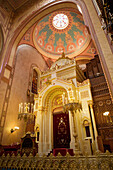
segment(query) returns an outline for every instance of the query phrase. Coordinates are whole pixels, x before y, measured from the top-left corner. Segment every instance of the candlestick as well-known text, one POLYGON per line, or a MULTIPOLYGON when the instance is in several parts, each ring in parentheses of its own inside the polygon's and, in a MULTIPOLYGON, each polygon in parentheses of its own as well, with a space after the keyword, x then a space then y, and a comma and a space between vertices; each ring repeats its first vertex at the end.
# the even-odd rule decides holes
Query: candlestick
POLYGON ((31 105, 31 113, 33 113, 33 102, 31 105))
POLYGON ((21 104, 19 104, 19 114, 21 111, 21 104))
POLYGON ((21 103, 21 114, 23 111, 23 103, 21 103))
POLYGON ((28 103, 28 114, 30 110, 30 103, 28 103))
POLYGON ((26 104, 26 109, 25 107, 26 111, 24 112, 28 113, 28 104, 26 104))
POLYGON ((24 103, 24 112, 26 112, 26 103, 24 103))

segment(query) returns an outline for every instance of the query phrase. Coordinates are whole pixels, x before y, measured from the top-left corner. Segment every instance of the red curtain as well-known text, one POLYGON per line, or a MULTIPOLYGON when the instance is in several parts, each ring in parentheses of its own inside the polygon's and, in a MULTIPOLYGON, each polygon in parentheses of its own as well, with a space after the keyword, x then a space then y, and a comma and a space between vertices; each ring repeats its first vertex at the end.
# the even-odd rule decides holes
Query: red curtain
POLYGON ((54 148, 70 148, 70 134, 69 119, 69 115, 65 113, 61 113, 59 114, 54 114, 53 117, 53 132, 54 144, 54 148))

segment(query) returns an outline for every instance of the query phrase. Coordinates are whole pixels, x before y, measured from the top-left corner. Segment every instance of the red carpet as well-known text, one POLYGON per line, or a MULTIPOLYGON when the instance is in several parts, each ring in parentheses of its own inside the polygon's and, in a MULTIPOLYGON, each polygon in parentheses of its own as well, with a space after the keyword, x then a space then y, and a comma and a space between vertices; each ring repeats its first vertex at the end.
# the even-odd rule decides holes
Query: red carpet
POLYGON ((73 149, 61 148, 55 148, 57 149, 53 149, 53 155, 56 156, 58 156, 56 155, 60 152, 62 156, 66 156, 67 152, 72 156, 74 156, 73 149))

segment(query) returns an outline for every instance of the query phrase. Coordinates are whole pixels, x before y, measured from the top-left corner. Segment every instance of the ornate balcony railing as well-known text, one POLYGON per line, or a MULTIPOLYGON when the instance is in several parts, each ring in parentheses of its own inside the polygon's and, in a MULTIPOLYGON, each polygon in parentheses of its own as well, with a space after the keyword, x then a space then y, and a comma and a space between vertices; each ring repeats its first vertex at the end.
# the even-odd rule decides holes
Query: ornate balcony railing
POLYGON ((27 157, 25 154, 21 157, 19 153, 17 156, 12 155, 11 157, 9 154, 6 156, 3 154, 0 158, 0 169, 11 169, 22 170, 22 169, 26 170, 30 169, 29 170, 50 169, 54 170, 57 169, 62 169, 69 170, 67 169, 73 170, 71 169, 76 170, 80 169, 83 170, 88 170, 92 169, 94 170, 109 169, 107 170, 113 169, 113 153, 109 153, 108 150, 106 153, 102 153, 98 152, 97 151, 95 155, 87 156, 89 155, 81 156, 77 155, 73 156, 70 156, 68 152, 66 156, 61 156, 60 153, 56 157, 51 154, 49 157, 44 155, 40 157, 37 153, 36 157, 31 154, 27 157))

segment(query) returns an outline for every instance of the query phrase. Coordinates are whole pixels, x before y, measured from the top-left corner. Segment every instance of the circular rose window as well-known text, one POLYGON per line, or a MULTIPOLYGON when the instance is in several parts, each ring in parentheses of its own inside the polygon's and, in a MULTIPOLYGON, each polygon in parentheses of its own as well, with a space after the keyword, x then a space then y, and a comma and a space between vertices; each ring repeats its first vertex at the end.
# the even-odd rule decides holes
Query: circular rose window
POLYGON ((54 16, 53 19, 53 26, 57 29, 65 29, 68 25, 69 21, 67 15, 63 14, 58 14, 54 16))

